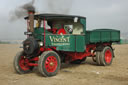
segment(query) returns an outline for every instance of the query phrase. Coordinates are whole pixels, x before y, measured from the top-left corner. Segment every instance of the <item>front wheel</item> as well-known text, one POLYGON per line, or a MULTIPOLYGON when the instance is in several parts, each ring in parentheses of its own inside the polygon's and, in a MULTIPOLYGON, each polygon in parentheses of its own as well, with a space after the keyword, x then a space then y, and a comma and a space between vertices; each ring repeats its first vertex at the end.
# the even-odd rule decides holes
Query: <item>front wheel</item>
POLYGON ((41 74, 46 77, 48 77, 55 76, 58 72, 60 68, 61 64, 60 62, 60 58, 58 54, 56 52, 52 51, 47 51, 45 52, 41 55, 39 60, 38 63, 38 69, 41 74))
POLYGON ((32 66, 28 66, 29 61, 27 58, 26 59, 23 51, 19 52, 18 52, 15 57, 13 63, 14 68, 16 72, 20 74, 24 74, 32 71, 34 67, 32 66))

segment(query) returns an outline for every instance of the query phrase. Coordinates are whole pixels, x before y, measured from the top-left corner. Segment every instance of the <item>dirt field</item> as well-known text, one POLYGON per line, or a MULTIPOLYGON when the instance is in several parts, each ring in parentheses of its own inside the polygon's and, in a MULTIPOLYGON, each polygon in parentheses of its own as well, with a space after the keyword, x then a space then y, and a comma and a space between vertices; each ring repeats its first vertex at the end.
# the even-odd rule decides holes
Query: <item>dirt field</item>
POLYGON ((59 74, 53 77, 47 78, 40 76, 40 75, 36 68, 34 70, 32 73, 22 75, 16 74, 13 68, 13 59, 15 55, 18 51, 22 50, 22 49, 18 47, 21 45, 17 45, 11 44, 13 45, 6 45, 8 44, 2 45, 1 43, 0 48, 0 85, 128 85, 128 45, 116 45, 112 46, 115 48, 115 54, 116 58, 114 58, 113 64, 110 66, 105 67, 103 66, 97 66, 96 63, 92 62, 92 60, 93 59, 89 58, 83 64, 79 65, 70 65, 72 64, 66 65, 62 65, 62 67, 60 71, 59 70, 59 74))

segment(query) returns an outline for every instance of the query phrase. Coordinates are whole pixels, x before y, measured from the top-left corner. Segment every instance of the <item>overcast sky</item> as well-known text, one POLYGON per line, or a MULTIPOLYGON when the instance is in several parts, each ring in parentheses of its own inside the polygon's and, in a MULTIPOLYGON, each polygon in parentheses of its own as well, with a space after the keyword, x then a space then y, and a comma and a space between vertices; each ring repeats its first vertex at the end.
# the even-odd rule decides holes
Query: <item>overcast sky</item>
MULTIPOLYGON (((123 36, 127 35, 126 39, 127 37, 128 39, 128 0, 63 0, 63 2, 59 3, 57 2, 60 0, 51 0, 55 5, 51 5, 53 6, 57 6, 52 10, 57 10, 58 13, 65 13, 59 10, 64 9, 70 9, 69 14, 85 16, 87 19, 87 29, 90 30, 100 28, 104 28, 117 29, 122 31, 120 32, 124 35, 123 36)), ((23 19, 19 19, 15 21, 11 21, 10 23, 9 19, 12 13, 15 9, 16 8, 32 0, 1 0, 0 7, 0 40, 3 39, 17 39, 23 39, 25 38, 24 33, 25 30, 26 32, 26 21, 23 19)), ((50 12, 55 12, 47 9, 48 5, 48 4, 47 0, 40 0, 36 0, 35 4, 34 4, 39 13, 50 12)), ((48 0, 49 2, 50 0, 48 0)))

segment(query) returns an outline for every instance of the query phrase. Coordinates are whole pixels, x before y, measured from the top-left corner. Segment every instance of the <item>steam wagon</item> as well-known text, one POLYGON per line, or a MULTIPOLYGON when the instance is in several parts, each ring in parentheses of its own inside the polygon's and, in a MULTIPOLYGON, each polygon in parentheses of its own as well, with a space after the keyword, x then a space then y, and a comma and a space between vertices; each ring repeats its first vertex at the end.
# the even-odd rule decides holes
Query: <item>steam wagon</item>
POLYGON ((61 63, 74 63, 79 64, 86 60, 87 57, 92 57, 93 61, 97 63, 98 65, 102 66, 106 66, 111 65, 114 57, 114 50, 112 47, 112 43, 116 43, 120 42, 120 32, 119 30, 109 29, 96 29, 91 31, 87 30, 86 29, 86 18, 81 16, 62 15, 60 14, 34 14, 34 11, 29 11, 29 16, 24 18, 27 20, 27 30, 28 31, 23 34, 27 35, 27 39, 23 41, 23 51, 17 53, 14 59, 14 67, 17 73, 22 74, 27 73, 32 71, 34 67, 37 67, 39 71, 43 76, 48 77, 56 75, 60 69, 61 63))

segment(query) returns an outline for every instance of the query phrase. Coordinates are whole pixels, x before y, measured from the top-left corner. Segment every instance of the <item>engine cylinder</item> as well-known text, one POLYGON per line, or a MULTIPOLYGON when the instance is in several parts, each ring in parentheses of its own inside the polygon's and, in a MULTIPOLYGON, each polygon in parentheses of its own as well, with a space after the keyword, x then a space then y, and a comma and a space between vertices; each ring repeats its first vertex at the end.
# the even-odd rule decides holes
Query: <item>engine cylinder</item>
POLYGON ((34 53, 38 51, 39 46, 37 41, 32 37, 27 38, 23 43, 23 47, 24 51, 27 55, 35 54, 34 53))

